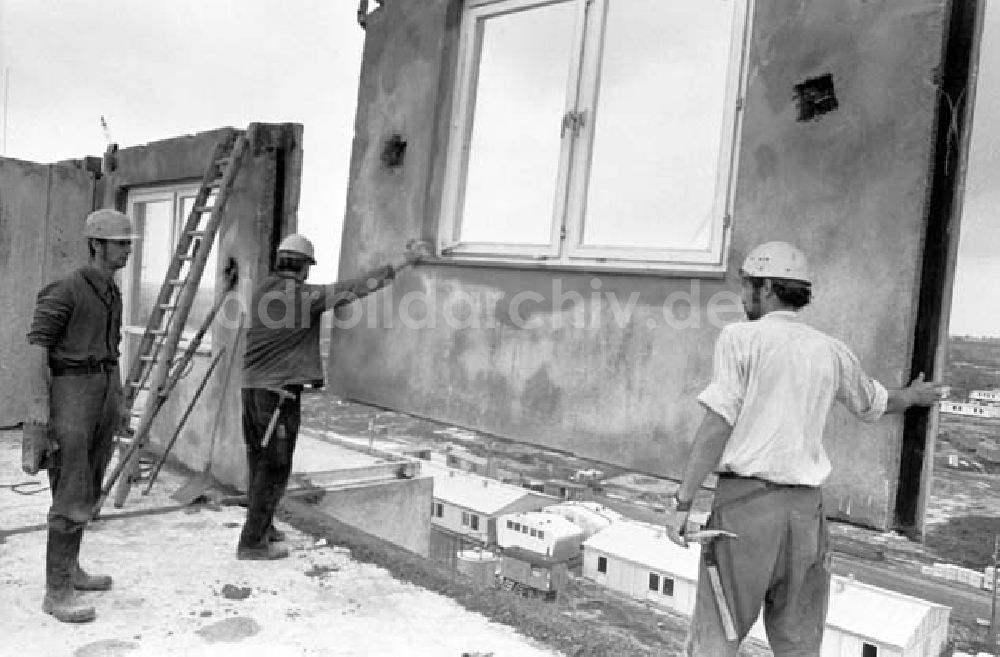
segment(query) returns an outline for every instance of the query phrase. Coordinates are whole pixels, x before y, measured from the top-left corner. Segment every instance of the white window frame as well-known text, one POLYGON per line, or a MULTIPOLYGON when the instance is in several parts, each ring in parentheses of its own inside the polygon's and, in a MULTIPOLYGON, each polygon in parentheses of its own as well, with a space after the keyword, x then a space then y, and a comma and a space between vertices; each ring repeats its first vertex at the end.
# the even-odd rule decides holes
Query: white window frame
POLYGON ((707 249, 682 249, 587 246, 582 243, 586 196, 594 134, 593 126, 599 86, 604 24, 610 0, 467 0, 462 18, 454 106, 451 120, 437 243, 437 256, 459 264, 489 264, 565 269, 718 275, 725 274, 730 235, 746 81, 746 54, 751 28, 754 0, 731 0, 735 5, 723 113, 725 129, 720 143, 710 241, 707 249), (566 102, 567 113, 584 117, 580 130, 567 130, 562 138, 550 243, 545 245, 460 242, 465 183, 473 125, 472 116, 485 21, 490 18, 563 2, 576 2, 577 7, 566 102))
MULTIPOLYGON (((127 190, 126 213, 131 217, 135 217, 135 206, 141 203, 160 201, 168 201, 172 203, 173 215, 170 230, 170 260, 174 254, 180 230, 184 227, 187 217, 183 215, 183 204, 182 199, 196 195, 201 184, 197 182, 179 184, 141 187, 127 190)), ((122 277, 123 314, 122 331, 125 336, 142 336, 146 328, 145 322, 141 325, 133 324, 132 320, 135 286, 139 273, 136 269, 140 264, 143 244, 136 244, 122 277)), ((196 353, 200 355, 210 355, 212 348, 212 331, 207 331, 196 353)), ((197 333, 197 328, 184 327, 179 344, 179 348, 185 348, 188 342, 197 333)), ((202 274, 203 281, 209 276, 213 281, 218 272, 206 270, 202 274)), ((219 248, 217 243, 212 248, 219 248)), ((128 355, 129 363, 132 355, 128 355)), ((217 234, 216 241, 220 240, 217 234)))

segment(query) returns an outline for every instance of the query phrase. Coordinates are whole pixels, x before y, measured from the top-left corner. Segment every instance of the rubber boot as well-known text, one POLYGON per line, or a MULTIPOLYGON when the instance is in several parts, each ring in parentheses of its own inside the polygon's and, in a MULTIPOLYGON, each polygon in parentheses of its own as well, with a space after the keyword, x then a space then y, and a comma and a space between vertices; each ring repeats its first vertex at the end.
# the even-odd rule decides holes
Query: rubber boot
POLYGON ((76 566, 80 543, 82 539, 82 531, 70 532, 59 532, 49 529, 47 541, 46 562, 46 592, 42 607, 44 612, 53 616, 59 621, 69 623, 81 623, 94 621, 96 614, 94 607, 83 605, 78 601, 73 584, 73 578, 76 566))
POLYGON ((268 541, 273 543, 274 542, 281 542, 285 540, 286 536, 284 532, 277 529, 272 523, 268 527, 266 535, 268 541))
POLYGON ((249 546, 239 545, 237 553, 238 560, 273 560, 286 558, 290 555, 288 549, 275 543, 266 542, 263 546, 249 546))
POLYGON ((246 519, 238 543, 237 556, 238 560, 271 560, 289 557, 288 549, 269 540, 275 502, 274 493, 276 488, 269 480, 267 472, 258 470, 251 478, 248 489, 248 507, 246 519))
POLYGON ((110 575, 90 575, 76 563, 73 575, 73 587, 79 591, 106 591, 111 589, 113 585, 113 581, 110 575))
MULTIPOLYGON (((107 575, 90 575, 81 568, 78 558, 74 565, 73 580, 73 587, 79 591, 106 591, 111 589, 113 585, 113 581, 111 577, 107 575)), ((81 544, 83 533, 81 530, 81 544)))

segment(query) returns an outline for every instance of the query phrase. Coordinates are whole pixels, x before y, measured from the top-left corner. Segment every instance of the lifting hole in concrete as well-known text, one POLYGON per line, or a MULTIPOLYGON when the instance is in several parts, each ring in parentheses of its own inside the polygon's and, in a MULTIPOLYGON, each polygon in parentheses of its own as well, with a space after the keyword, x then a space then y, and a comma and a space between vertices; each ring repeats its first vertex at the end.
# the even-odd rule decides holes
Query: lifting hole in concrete
POLYGON ((402 139, 400 135, 394 134, 386 141, 381 155, 381 159, 384 165, 389 168, 395 168, 401 166, 403 162, 407 145, 407 142, 402 139))
POLYGON ((798 121, 805 121, 816 119, 822 115, 836 110, 839 106, 835 93, 831 73, 808 79, 794 86, 795 94, 798 105, 798 121))

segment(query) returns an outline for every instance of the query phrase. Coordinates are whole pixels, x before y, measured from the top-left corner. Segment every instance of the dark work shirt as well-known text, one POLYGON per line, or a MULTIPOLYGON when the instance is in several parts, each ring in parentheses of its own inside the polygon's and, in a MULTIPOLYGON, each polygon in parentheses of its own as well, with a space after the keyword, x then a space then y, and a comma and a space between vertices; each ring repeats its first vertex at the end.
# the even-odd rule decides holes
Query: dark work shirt
POLYGON ((395 275, 391 266, 373 270, 363 277, 327 285, 308 284, 280 274, 271 274, 253 293, 249 314, 245 355, 243 388, 278 388, 288 385, 307 385, 320 386, 324 383, 319 343, 322 313, 343 303, 348 303, 384 286, 395 275))
POLYGON ((116 364, 120 355, 119 346, 121 335, 122 306, 121 295, 113 279, 94 267, 87 266, 77 270, 67 277, 49 284, 38 293, 31 327, 27 337, 28 343, 49 348, 49 366, 76 366, 103 362, 116 364))

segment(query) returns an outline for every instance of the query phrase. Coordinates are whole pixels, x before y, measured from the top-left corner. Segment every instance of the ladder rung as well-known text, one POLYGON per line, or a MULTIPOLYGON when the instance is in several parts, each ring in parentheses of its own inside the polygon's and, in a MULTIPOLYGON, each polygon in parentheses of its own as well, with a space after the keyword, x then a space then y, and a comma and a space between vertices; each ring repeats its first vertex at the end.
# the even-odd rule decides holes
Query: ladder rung
POLYGON ((210 205, 203 205, 199 206, 194 206, 193 211, 201 213, 210 212, 214 210, 216 206, 210 205))
POLYGON ((141 390, 149 390, 150 388, 148 382, 134 381, 129 381, 128 385, 136 389, 141 390))
POLYGON ((196 238, 204 237, 208 231, 200 230, 191 230, 187 231, 187 235, 196 238))
POLYGON ((139 357, 139 360, 143 362, 154 362, 156 361, 156 357, 151 355, 144 355, 139 357))
POLYGON ((167 330, 163 329, 154 329, 147 332, 149 333, 149 334, 157 337, 166 335, 167 330))
POLYGON ((178 307, 174 304, 166 303, 168 304, 158 304, 158 308, 165 311, 170 310, 174 310, 178 307))
POLYGON ((232 162, 232 156, 226 156, 215 160, 214 165, 221 168, 221 167, 228 166, 229 163, 232 162))
POLYGON ((183 254, 179 256, 179 259, 183 261, 188 261, 193 260, 195 256, 192 254, 183 254))
POLYGON ((168 281, 168 284, 172 286, 179 286, 184 285, 187 281, 187 279, 172 279, 168 281))

